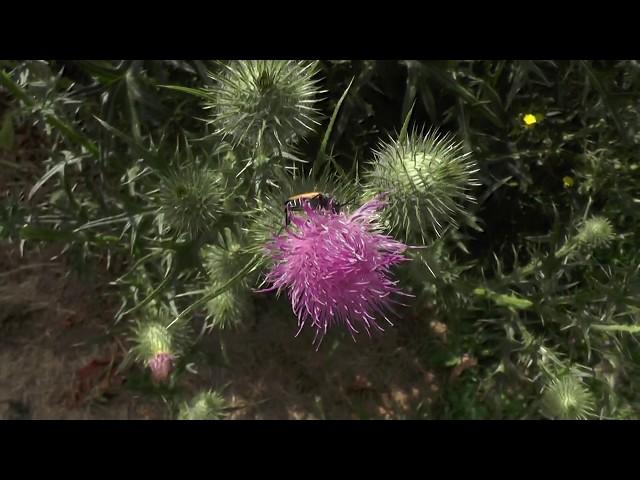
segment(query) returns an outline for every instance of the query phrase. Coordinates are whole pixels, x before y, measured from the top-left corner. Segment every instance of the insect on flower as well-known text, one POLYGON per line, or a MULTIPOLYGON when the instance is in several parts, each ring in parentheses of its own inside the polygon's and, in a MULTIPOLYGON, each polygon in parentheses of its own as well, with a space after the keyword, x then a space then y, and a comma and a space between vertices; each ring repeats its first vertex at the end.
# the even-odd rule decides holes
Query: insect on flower
POLYGON ((289 226, 291 222, 290 213, 293 211, 298 211, 303 210, 304 205, 308 205, 313 209, 323 209, 338 214, 343 204, 338 203, 334 198, 320 192, 308 192, 289 197, 285 202, 285 206, 284 210, 285 214, 285 226, 289 226))

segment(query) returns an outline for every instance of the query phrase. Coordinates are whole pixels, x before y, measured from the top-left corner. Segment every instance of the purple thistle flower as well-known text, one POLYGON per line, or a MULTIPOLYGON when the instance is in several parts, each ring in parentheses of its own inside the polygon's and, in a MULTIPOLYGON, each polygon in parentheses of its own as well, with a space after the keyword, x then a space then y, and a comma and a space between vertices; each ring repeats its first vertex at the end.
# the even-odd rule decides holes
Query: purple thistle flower
POLYGON ((173 368, 174 356, 168 353, 158 353, 147 363, 151 371, 151 375, 154 381, 161 383, 167 382, 173 368))
POLYGON ((369 335, 372 327, 384 331, 377 321, 380 316, 393 325, 384 313, 394 301, 390 298, 395 294, 403 294, 397 286, 398 282, 391 279, 390 267, 408 259, 403 254, 408 246, 380 233, 377 212, 387 203, 379 197, 362 206, 351 215, 313 209, 305 204, 306 217, 292 215, 291 220, 294 228, 275 238, 267 247, 275 264, 266 276, 265 282, 271 286, 261 292, 286 289, 299 325, 298 336, 307 323, 316 329, 314 341, 319 346, 329 327, 339 323, 345 324, 354 339, 361 326, 369 335))

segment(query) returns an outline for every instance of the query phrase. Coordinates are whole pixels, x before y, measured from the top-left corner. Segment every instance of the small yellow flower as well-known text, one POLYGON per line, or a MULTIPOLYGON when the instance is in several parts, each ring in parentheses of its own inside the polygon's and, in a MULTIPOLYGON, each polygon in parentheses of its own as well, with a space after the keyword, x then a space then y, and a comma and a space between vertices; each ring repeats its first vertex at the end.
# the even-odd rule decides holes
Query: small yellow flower
POLYGON ((565 187, 568 188, 572 187, 574 184, 574 179, 570 176, 566 176, 562 179, 565 187))
POLYGON ((532 113, 528 113, 523 115, 522 119, 523 123, 526 128, 531 128, 538 123, 539 123, 544 119, 544 115, 538 113, 534 114, 532 113))

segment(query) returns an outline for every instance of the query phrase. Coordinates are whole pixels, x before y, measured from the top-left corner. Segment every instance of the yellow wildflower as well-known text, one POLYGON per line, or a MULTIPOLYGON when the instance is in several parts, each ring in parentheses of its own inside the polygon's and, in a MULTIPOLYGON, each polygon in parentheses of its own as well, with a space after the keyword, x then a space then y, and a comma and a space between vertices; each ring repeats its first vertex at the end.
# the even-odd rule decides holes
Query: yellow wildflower
POLYGON ((522 121, 523 121, 525 126, 527 127, 531 127, 540 122, 544 117, 543 115, 539 114, 528 113, 524 115, 523 114, 522 121))

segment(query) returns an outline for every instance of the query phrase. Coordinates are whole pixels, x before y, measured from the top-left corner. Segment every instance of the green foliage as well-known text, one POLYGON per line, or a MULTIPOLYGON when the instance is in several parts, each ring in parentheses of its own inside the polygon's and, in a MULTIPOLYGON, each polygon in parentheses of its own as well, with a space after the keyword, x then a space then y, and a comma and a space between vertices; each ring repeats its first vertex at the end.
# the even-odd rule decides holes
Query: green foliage
MULTIPOLYGON (((398 309, 397 329, 401 333, 427 312, 446 334, 446 341, 419 329, 399 338, 399 346, 426 369, 435 369, 445 381, 438 397, 418 414, 431 418, 634 418, 639 406, 640 257, 636 248, 640 232, 639 65, 634 61, 226 61, 28 61, 3 63, 0 84, 0 237, 32 249, 44 244, 62 245, 64 253, 82 272, 104 263, 111 268, 113 293, 121 300, 113 331, 132 331, 131 354, 144 369, 159 352, 175 356, 178 381, 201 341, 207 331, 218 341, 224 328, 252 325, 265 316, 253 292, 269 260, 264 248, 284 227, 284 201, 293 195, 317 190, 335 198, 347 213, 375 194, 386 193, 391 204, 384 214, 390 234, 411 243, 410 261, 397 272, 402 289, 415 296, 398 309), (23 158, 25 129, 39 140, 36 159, 23 158)), ((202 393, 182 408, 179 418, 222 418, 228 404, 220 392, 202 393)), ((376 365, 376 348, 359 343, 361 362, 376 365)), ((346 343, 338 336, 331 348, 338 352, 346 343)), ((261 363, 270 351, 252 353, 261 363)), ((295 340, 279 339, 283 350, 295 340)))
POLYGON ((2 123, 0 127, 0 149, 8 150, 12 150, 14 146, 14 137, 15 139, 12 112, 8 112, 5 116, 2 123))

